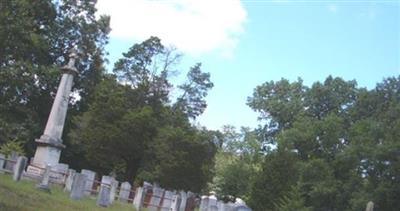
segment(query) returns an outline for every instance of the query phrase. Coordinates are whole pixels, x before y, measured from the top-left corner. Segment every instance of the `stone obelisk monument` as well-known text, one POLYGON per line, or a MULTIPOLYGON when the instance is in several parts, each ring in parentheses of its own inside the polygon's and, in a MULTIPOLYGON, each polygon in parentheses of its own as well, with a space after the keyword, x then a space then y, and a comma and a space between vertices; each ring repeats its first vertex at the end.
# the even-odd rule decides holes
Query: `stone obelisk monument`
POLYGON ((60 164, 58 163, 60 158, 61 149, 65 148, 61 140, 68 106, 69 98, 73 84, 73 78, 78 72, 75 67, 75 63, 77 58, 77 52, 74 50, 72 50, 69 56, 69 61, 67 65, 61 68, 62 75, 61 79, 54 102, 52 106, 50 114, 43 134, 40 138, 35 140, 37 143, 37 148, 31 165, 28 170, 37 167, 44 168, 48 165, 55 167, 60 164))

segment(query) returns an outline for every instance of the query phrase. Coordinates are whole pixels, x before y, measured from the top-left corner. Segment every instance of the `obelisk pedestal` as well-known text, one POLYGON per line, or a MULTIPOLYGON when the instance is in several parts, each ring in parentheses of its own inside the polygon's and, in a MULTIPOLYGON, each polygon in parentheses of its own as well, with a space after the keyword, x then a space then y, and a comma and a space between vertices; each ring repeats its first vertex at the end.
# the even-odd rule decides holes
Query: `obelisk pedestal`
POLYGON ((78 71, 75 67, 75 62, 77 58, 77 54, 74 50, 70 55, 68 65, 61 68, 62 76, 52 108, 43 134, 40 138, 35 140, 37 144, 37 148, 33 160, 27 170, 27 173, 30 173, 34 175, 41 175, 47 165, 50 165, 53 171, 60 171, 60 173, 68 171, 68 165, 58 163, 60 158, 61 150, 66 147, 62 143, 62 135, 69 101, 69 97, 73 84, 74 75, 77 75, 78 71))

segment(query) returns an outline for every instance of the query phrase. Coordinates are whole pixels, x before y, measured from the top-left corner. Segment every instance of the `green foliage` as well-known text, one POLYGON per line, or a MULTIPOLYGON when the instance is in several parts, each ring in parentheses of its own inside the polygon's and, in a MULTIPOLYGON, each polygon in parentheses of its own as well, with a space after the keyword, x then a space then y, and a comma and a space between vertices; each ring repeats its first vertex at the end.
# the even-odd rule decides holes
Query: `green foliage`
POLYGON ((260 140, 256 132, 244 127, 238 132, 237 132, 235 127, 226 124, 221 131, 215 135, 217 139, 219 150, 216 156, 215 171, 215 175, 211 184, 209 184, 210 189, 216 192, 219 197, 227 201, 230 200, 234 200, 236 197, 247 200, 249 198, 250 190, 250 185, 260 168, 260 161, 262 160, 261 145, 260 140))
MULTIPOLYGON (((10 140, 17 139, 22 141, 28 156, 32 156, 35 148, 34 139, 40 136, 46 123, 58 84, 60 73, 57 67, 65 64, 70 49, 74 47, 78 48, 81 54, 78 64, 79 76, 75 80, 74 90, 82 99, 78 101, 71 100, 72 109, 69 113, 73 115, 85 110, 92 89, 100 80, 104 71, 103 64, 104 46, 107 42, 107 35, 109 31, 109 17, 104 16, 96 18, 95 0, 85 1, 59 0, 61 1, 38 0, 33 2, 25 0, 12 0, 0 2, 0 56, 0 123, 2 127, 0 134, 0 143, 4 143, 10 140)), ((68 117, 65 130, 69 130, 70 122, 68 117)), ((67 155, 70 148, 66 147, 67 155)), ((64 142, 69 145, 68 140, 64 142)))
POLYGON ((252 165, 246 163, 243 159, 239 159, 230 155, 221 152, 216 162, 221 166, 216 166, 216 176, 214 179, 214 188, 217 192, 217 194, 223 197, 229 197, 240 198, 244 199, 248 198, 250 188, 249 184, 251 183, 253 176, 256 172, 252 165), (229 161, 229 157, 233 157, 233 161, 229 161))
POLYGON ((188 81, 182 85, 178 86, 183 92, 181 96, 178 97, 177 101, 174 105, 175 109, 179 109, 189 117, 194 119, 198 116, 203 113, 207 106, 205 99, 204 99, 207 95, 209 90, 214 86, 210 79, 210 74, 201 72, 201 65, 202 64, 198 63, 190 69, 187 75, 188 81))
POLYGON ((255 179, 252 185, 251 190, 249 204, 253 209, 258 211, 269 210, 275 210, 275 205, 276 201, 285 195, 298 180, 298 174, 299 170, 297 164, 298 160, 295 154, 290 152, 282 151, 276 151, 266 156, 264 161, 262 165, 262 169, 255 179))
POLYGON ((377 210, 395 210, 399 205, 399 187, 400 183, 396 175, 400 174, 399 159, 400 144, 399 139, 400 115, 400 77, 389 78, 378 84, 375 89, 369 91, 361 88, 356 88, 356 81, 347 81, 329 76, 323 83, 317 82, 310 87, 303 86, 301 80, 291 83, 284 79, 277 82, 268 82, 256 88, 253 97, 249 99, 249 106, 261 113, 261 118, 265 118, 268 124, 262 129, 265 144, 276 143, 274 150, 267 152, 266 159, 263 169, 253 183, 250 201, 255 210, 290 210, 292 206, 300 208, 305 207, 312 210, 363 210, 368 201, 373 201, 377 210), (279 166, 273 166, 274 160, 282 152, 293 153, 297 159, 297 171, 288 170, 296 179, 285 184, 296 184, 297 192, 293 196, 288 189, 271 189, 281 182, 276 178, 287 178, 288 171, 279 171, 279 166), (281 197, 281 201, 274 205, 269 200, 281 197))
POLYGON ((15 152, 19 155, 25 155, 24 149, 23 148, 22 143, 14 140, 15 141, 10 141, 4 144, 0 145, 0 153, 4 154, 5 155, 9 155, 13 152, 15 152))
MULTIPOLYGON (((75 128, 69 133, 72 143, 84 158, 85 162, 81 162, 83 166, 88 166, 104 175, 114 171, 122 179, 139 183, 144 180, 157 183, 167 188, 190 190, 200 192, 212 177, 212 170, 216 149, 211 132, 193 127, 188 120, 194 117, 187 112, 186 106, 178 107, 170 105, 170 90, 172 86, 167 79, 175 60, 179 57, 161 45, 160 39, 152 37, 142 43, 133 45, 115 65, 114 70, 115 75, 104 76, 102 81, 94 89, 94 93, 88 110, 74 120, 75 128), (165 62, 161 66, 160 62, 165 62)), ((209 83, 209 74, 202 73, 198 65, 195 72, 189 71, 195 83, 204 84, 209 83)), ((195 95, 197 100, 204 102, 206 89, 193 90, 187 96, 195 95)), ((193 104, 186 104, 190 106, 198 106, 193 104)))
POLYGON ((278 211, 310 211, 312 210, 308 207, 305 207, 305 204, 304 199, 301 195, 301 193, 298 187, 297 186, 293 186, 286 196, 285 196, 277 201, 279 202, 275 204, 275 209, 278 211))

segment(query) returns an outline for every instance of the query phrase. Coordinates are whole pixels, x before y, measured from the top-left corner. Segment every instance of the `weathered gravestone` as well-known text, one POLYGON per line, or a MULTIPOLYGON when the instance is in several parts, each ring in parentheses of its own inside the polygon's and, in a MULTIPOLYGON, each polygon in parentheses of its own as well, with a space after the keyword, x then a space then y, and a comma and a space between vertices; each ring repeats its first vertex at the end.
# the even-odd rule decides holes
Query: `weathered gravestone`
POLYGON ((217 201, 217 203, 218 211, 229 211, 225 209, 225 203, 222 201, 217 201))
POLYGON ((81 174, 83 174, 87 176, 87 177, 86 181, 87 180, 85 184, 85 195, 90 195, 93 190, 93 187, 95 180, 96 173, 90 170, 84 169, 82 169, 81 172, 81 174))
POLYGON ((100 190, 97 199, 96 204, 101 206, 106 207, 111 204, 110 198, 111 190, 111 184, 113 180, 113 178, 109 176, 103 176, 101 182, 100 190))
POLYGON ((72 184, 74 179, 74 177, 76 173, 77 172, 73 169, 69 169, 68 171, 68 175, 65 183, 64 191, 70 192, 72 188, 72 184))
POLYGON ((41 181, 36 187, 41 190, 48 192, 50 192, 50 185, 49 187, 50 180, 51 166, 49 165, 47 165, 41 179, 41 181))
POLYGON ((121 185, 119 195, 119 201, 124 202, 128 202, 131 189, 131 186, 129 182, 125 182, 121 183, 121 185))
POLYGON ((169 210, 172 211, 179 211, 179 208, 181 203, 181 199, 179 194, 174 194, 173 196, 171 205, 169 210))
POLYGON ((229 203, 224 204, 224 208, 225 210, 223 211, 227 210, 225 211, 234 211, 235 209, 235 204, 231 202, 227 202, 229 203))
POLYGON ((119 183, 115 178, 112 178, 111 184, 110 197, 110 203, 113 203, 114 202, 116 193, 119 183))
POLYGON ((21 178, 23 172, 27 164, 27 160, 29 159, 25 158, 27 157, 21 156, 19 158, 18 156, 17 162, 14 168, 13 176, 13 180, 15 181, 19 181, 21 178))
POLYGON ((205 195, 203 195, 202 197, 201 195, 200 208, 199 206, 199 211, 207 211, 208 207, 209 197, 205 195))
POLYGON ((168 190, 164 192, 164 194, 163 199, 161 204, 162 210, 170 210, 172 204, 174 193, 170 191, 168 191, 168 190))
POLYGON ((161 188, 156 186, 153 186, 153 193, 151 198, 150 203, 148 206, 148 210, 151 211, 157 211, 160 206, 160 203, 164 193, 164 189, 161 188))
POLYGON ((139 186, 136 190, 135 196, 134 197, 133 204, 134 208, 138 211, 143 207, 143 203, 145 195, 145 191, 146 191, 144 188, 140 187, 139 186))
POLYGON ((78 200, 82 198, 84 194, 85 188, 86 187, 87 175, 80 173, 76 173, 73 181, 70 196, 70 198, 74 200, 78 200))
POLYGON ((18 155, 15 151, 11 152, 11 154, 7 156, 7 159, 5 163, 5 170, 8 172, 13 172, 13 169, 16 163, 18 156, 18 155))
POLYGON ((3 170, 5 162, 6 156, 0 153, 0 173, 3 173, 3 170))
POLYGON ((70 165, 62 163, 58 163, 53 166, 52 165, 52 170, 50 176, 51 181, 54 183, 61 184, 65 184, 67 176, 68 176, 68 172, 69 166, 70 165))
POLYGON ((370 200, 367 204, 366 211, 373 211, 374 207, 374 203, 371 201, 370 200))
POLYGON ((184 191, 180 191, 179 196, 180 194, 180 200, 181 198, 180 202, 179 211, 185 211, 186 207, 187 200, 187 196, 188 194, 184 191))
POLYGON ((218 211, 217 200, 216 196, 212 195, 208 197, 208 202, 207 211, 218 211))

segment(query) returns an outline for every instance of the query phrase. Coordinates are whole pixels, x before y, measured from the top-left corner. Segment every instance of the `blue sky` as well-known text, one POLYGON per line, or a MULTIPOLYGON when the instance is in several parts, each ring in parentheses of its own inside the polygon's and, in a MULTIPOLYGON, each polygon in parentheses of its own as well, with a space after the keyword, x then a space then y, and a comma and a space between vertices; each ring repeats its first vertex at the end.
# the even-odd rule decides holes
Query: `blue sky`
POLYGON ((291 80, 301 77, 307 85, 323 80, 329 75, 341 77, 347 80, 356 79, 360 87, 372 88, 385 77, 400 75, 400 1, 300 1, 249 1, 221 0, 219 4, 214 1, 187 1, 183 3, 179 1, 134 1, 117 0, 111 5, 107 5, 104 0, 100 0, 99 11, 111 15, 111 26, 115 32, 111 33, 110 43, 107 47, 110 63, 114 61, 134 43, 142 41, 151 34, 158 36, 163 40, 163 34, 167 45, 174 45, 185 54, 179 67, 182 71, 181 76, 172 80, 178 83, 192 64, 202 62, 203 71, 210 72, 215 86, 207 98, 208 108, 196 122, 210 129, 220 129, 222 125, 231 124, 237 127, 246 126, 254 128, 258 125, 257 116, 246 104, 247 97, 252 95, 253 89, 264 82, 284 78, 291 80), (122 8, 137 8, 142 13, 132 11, 124 13, 122 8), (181 22, 182 16, 188 22, 181 22), (130 16, 134 13, 141 16, 130 16), (142 5, 134 5, 138 2, 142 5))

